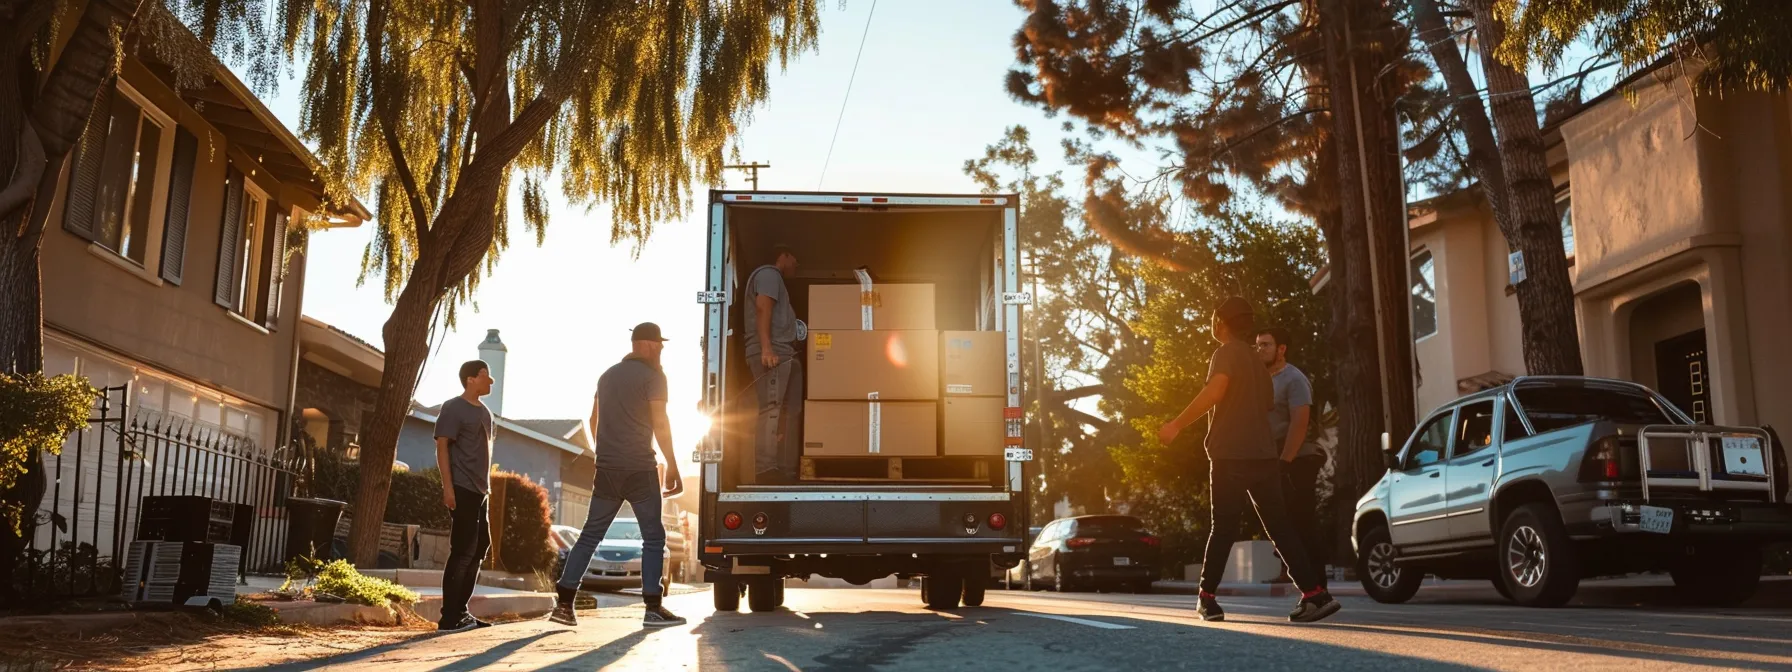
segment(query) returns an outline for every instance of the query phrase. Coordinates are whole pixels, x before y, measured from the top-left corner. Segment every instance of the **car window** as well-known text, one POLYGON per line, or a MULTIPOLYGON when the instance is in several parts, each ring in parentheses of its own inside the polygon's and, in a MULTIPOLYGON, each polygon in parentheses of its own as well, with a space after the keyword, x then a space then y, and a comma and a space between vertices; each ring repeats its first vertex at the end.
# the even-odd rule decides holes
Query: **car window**
POLYGON ((1405 469, 1410 470, 1441 462, 1446 451, 1452 428, 1452 413, 1447 412, 1431 419, 1415 437, 1407 455, 1405 469))
POLYGON ((617 520, 612 523, 604 537, 605 540, 642 540, 641 532, 638 523, 632 520, 617 520))
POLYGON ((1503 425, 1503 441, 1513 441, 1528 437, 1529 433, 1524 426, 1522 417, 1509 402, 1502 405, 1503 425))
POLYGON ((1679 424, 1663 412, 1650 394, 1640 389, 1567 383, 1552 383, 1548 385, 1519 386, 1513 392, 1533 427, 1540 433, 1589 422, 1605 420, 1626 424, 1679 424))
POLYGON ((1115 538, 1145 536, 1149 534, 1139 519, 1127 516, 1114 516, 1110 517, 1088 518, 1077 520, 1076 535, 1082 537, 1115 538))
POLYGON ((1465 405, 1459 409, 1455 423, 1454 441, 1451 454, 1452 458, 1477 454, 1491 447, 1492 443, 1494 404, 1493 400, 1488 400, 1465 405))

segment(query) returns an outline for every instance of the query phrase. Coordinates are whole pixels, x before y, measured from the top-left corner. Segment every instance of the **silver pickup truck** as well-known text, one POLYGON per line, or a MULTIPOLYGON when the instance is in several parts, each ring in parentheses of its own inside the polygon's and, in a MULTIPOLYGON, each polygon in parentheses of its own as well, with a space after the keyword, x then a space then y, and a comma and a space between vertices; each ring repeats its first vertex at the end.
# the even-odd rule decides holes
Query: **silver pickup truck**
POLYGON ((1786 453, 1771 429, 1699 426, 1671 402, 1644 386, 1628 382, 1576 377, 1522 377, 1507 385, 1467 396, 1430 413, 1397 451, 1384 444, 1387 473, 1356 505, 1352 534, 1360 580, 1370 596, 1383 603, 1403 603, 1416 593, 1426 573, 1452 579, 1490 579, 1503 595, 1525 606, 1556 607, 1570 600, 1582 578, 1667 570, 1689 602, 1729 606, 1749 599, 1760 582, 1763 544, 1792 539, 1792 505, 1788 505, 1786 453))

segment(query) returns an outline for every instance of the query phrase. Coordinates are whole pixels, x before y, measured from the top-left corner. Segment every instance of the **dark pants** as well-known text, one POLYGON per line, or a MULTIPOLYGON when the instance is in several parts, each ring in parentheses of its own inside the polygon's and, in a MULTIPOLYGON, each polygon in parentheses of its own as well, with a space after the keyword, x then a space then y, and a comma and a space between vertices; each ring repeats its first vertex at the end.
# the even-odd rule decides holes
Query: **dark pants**
POLYGON ((563 594, 569 595, 577 590, 594 554, 624 502, 630 503, 642 536, 642 592, 649 606, 656 606, 664 592, 662 582, 664 566, 666 532, 662 520, 662 493, 657 470, 621 471, 601 469, 596 471, 588 516, 578 540, 568 554, 557 586, 563 594))
POLYGON ((450 551, 443 574, 443 597, 441 622, 451 624, 467 614, 467 607, 476 585, 479 570, 491 546, 488 511, 488 496, 477 491, 454 486, 456 508, 452 512, 450 551))
POLYGON ((1201 573, 1200 590, 1213 594, 1219 586, 1233 545, 1239 535, 1240 523, 1248 505, 1254 505, 1257 516, 1284 562, 1295 585, 1304 592, 1320 587, 1320 580, 1285 508, 1279 460, 1214 460, 1211 464, 1210 500, 1211 504, 1210 532, 1201 573))
POLYGON ((748 359, 750 373, 754 376, 758 406, 755 444, 756 448, 755 473, 762 474, 772 471, 782 471, 786 477, 794 477, 798 469, 799 443, 802 430, 803 390, 803 369, 800 357, 792 356, 784 357, 778 366, 768 370, 757 355, 750 355, 748 359))
POLYGON ((1305 455, 1283 465, 1286 509, 1305 549, 1320 577, 1320 586, 1328 585, 1325 573, 1328 544, 1324 538, 1317 503, 1317 485, 1319 474, 1326 461, 1325 455, 1305 455))

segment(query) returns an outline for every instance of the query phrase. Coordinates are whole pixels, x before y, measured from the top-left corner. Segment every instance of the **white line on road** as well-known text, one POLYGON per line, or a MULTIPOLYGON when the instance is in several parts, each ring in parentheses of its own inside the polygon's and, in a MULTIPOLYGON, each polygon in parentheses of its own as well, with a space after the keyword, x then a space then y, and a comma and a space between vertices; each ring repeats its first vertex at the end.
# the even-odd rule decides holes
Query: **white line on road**
POLYGON ((1104 629, 1116 630, 1135 629, 1134 626, 1116 624, 1067 616, 1034 613, 1016 612, 1017 615, 1056 620, 1104 629))

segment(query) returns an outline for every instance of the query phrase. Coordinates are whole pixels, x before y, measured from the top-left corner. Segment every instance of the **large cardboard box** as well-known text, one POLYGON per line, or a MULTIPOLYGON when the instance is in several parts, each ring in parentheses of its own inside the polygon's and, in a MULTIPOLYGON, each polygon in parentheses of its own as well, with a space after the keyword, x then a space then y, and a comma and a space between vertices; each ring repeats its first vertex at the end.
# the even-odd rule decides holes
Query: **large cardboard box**
POLYGON ((811 331, 808 362, 807 399, 827 401, 865 401, 875 392, 882 401, 936 400, 939 395, 939 342, 938 331, 811 331))
POLYGON ((811 330, 863 330, 863 307, 869 302, 872 312, 874 330, 935 330, 935 289, 933 284, 876 284, 868 297, 858 284, 845 285, 814 285, 809 288, 809 313, 807 324, 811 330))
POLYGON ((947 331, 941 333, 941 380, 945 396, 1006 396, 1005 333, 997 331, 947 331))
POLYGON ((1004 454, 1006 427, 1004 416, 1005 399, 1000 397, 948 397, 942 403, 942 454, 949 455, 999 456, 1004 454))
POLYGON ((876 402, 877 431, 873 431, 873 403, 858 401, 810 401, 805 404, 803 456, 886 456, 897 457, 937 455, 937 402, 876 402))

